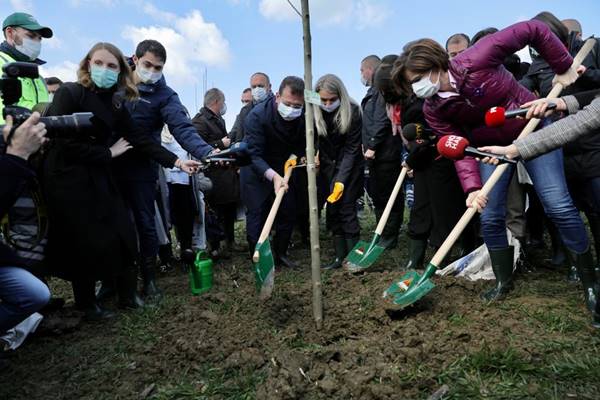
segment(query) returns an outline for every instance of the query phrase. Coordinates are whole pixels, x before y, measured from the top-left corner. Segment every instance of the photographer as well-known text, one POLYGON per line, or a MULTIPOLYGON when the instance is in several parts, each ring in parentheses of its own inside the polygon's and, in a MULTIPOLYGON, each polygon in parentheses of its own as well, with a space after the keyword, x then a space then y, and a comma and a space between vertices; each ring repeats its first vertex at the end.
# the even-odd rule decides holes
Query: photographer
MULTIPOLYGON (((40 52, 42 38, 50 38, 54 35, 51 29, 40 25, 33 16, 25 13, 13 13, 4 20, 2 28, 5 40, 0 46, 0 69, 6 64, 17 61, 30 62, 40 65, 44 64, 45 62, 37 58, 40 52)), ((32 110, 36 104, 49 101, 48 92, 44 80, 40 77, 34 79, 28 78, 21 78, 21 86, 22 94, 20 99, 16 105, 32 110)), ((5 105, 0 98, 0 125, 4 122, 2 111, 5 105)))
POLYGON ((56 93, 47 113, 51 116, 84 112, 93 112, 92 127, 76 134, 65 132, 50 141, 44 160, 42 183, 47 204, 49 225, 47 256, 48 263, 54 274, 65 279, 72 281, 76 307, 84 311, 88 319, 101 319, 114 315, 100 307, 95 300, 95 281, 101 279, 111 280, 117 278, 117 288, 121 307, 130 308, 141 307, 143 303, 136 293, 137 275, 133 267, 137 251, 135 229, 112 172, 113 160, 133 147, 168 168, 175 166, 189 173, 195 172, 198 163, 194 161, 183 161, 157 143, 134 123, 123 102, 137 99, 138 92, 131 75, 131 71, 121 51, 112 44, 103 42, 95 44, 79 64, 77 83, 65 83, 56 93))
MULTIPOLYGON (((10 248, 0 243, 0 336, 7 330, 13 327, 48 303, 50 296, 49 288, 41 281, 25 269, 20 268, 20 259, 10 248)), ((0 208, 0 218, 4 217, 8 211, 12 207, 24 185, 34 174, 27 164, 28 157, 37 151, 43 142, 46 131, 44 124, 38 123, 40 115, 35 113, 15 130, 11 139, 7 139, 12 129, 12 118, 8 117, 3 132, 3 138, 7 143, 6 154, 0 155, 0 208)))

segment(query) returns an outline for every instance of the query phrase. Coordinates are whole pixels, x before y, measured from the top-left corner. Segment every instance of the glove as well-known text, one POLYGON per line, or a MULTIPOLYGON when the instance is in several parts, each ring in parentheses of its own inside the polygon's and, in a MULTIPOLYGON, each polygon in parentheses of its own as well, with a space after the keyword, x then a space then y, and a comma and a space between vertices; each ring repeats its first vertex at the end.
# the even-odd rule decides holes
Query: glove
POLYGON ((334 203, 338 201, 341 197, 343 194, 344 188, 344 184, 340 182, 335 182, 334 185, 332 193, 331 193, 327 199, 328 203, 334 203))
POLYGON ((297 159, 293 158, 295 159, 289 159, 285 162, 284 167, 284 175, 286 174, 289 168, 292 168, 296 166, 297 164, 297 159))

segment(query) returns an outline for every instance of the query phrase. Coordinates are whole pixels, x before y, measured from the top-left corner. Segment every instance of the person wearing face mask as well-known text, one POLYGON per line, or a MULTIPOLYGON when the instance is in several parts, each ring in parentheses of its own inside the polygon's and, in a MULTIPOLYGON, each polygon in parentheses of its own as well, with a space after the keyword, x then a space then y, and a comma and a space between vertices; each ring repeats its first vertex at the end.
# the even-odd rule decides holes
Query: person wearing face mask
MULTIPOLYGON (((486 36, 450 61, 443 47, 431 39, 417 40, 407 46, 395 64, 393 79, 401 94, 412 94, 425 99, 424 111, 427 122, 437 134, 467 136, 473 146, 510 144, 519 134, 527 122, 519 119, 507 120, 504 126, 497 128, 486 127, 484 121, 485 112, 495 105, 514 110, 536 97, 517 82, 502 64, 507 56, 528 45, 533 46, 557 74, 554 79, 565 87, 573 83, 585 68, 572 68, 573 59, 561 42, 542 21, 530 20, 515 24, 494 34, 486 36)), ((502 176, 487 197, 479 194, 483 182, 490 177, 495 167, 485 164, 478 165, 475 159, 466 157, 455 164, 464 192, 468 193, 467 206, 477 208, 481 213, 482 234, 490 255, 497 286, 481 295, 485 301, 501 300, 513 287, 513 274, 514 250, 508 243, 505 220, 506 212, 506 191, 514 170, 512 166, 502 176)), ((556 225, 576 266, 584 271, 594 268, 585 226, 569 194, 564 176, 561 150, 556 150, 525 162, 525 166, 547 214, 556 225)), ((591 311, 595 306, 595 294, 585 291, 591 311)))
POLYGON ((245 88, 242 93, 241 98, 242 107, 247 105, 251 103, 253 99, 252 94, 252 89, 250 88, 245 88))
MULTIPOLYGON (((394 134, 391 122, 387 114, 386 102, 382 95, 373 85, 373 77, 381 63, 379 56, 371 55, 362 60, 361 67, 361 81, 369 88, 361 103, 363 112, 362 139, 363 150, 369 171, 369 180, 368 191, 372 198, 376 217, 378 222, 382 215, 401 170, 402 142, 400 135, 394 134)), ((399 231, 403 221, 404 207, 404 195, 399 192, 380 240, 379 245, 386 248, 396 248, 399 231)))
POLYGON ((306 143, 305 139, 304 102, 304 83, 302 79, 294 76, 287 76, 281 83, 277 94, 257 104, 248 115, 245 121, 245 140, 253 163, 240 169, 241 189, 242 200, 247 207, 246 220, 246 227, 250 256, 252 256, 261 231, 279 187, 287 188, 287 192, 283 199, 274 224, 275 234, 272 244, 275 265, 293 268, 297 265, 286 256, 296 216, 296 190, 307 190, 297 188, 293 178, 287 185, 283 182, 284 166, 290 155, 295 154, 299 159, 305 155, 306 143))
MULTIPOLYGON (((221 246, 219 237, 208 238, 211 255, 229 259, 231 251, 235 246, 234 227, 237 211, 237 203, 239 199, 239 177, 234 167, 212 168, 204 174, 214 183, 211 191, 207 193, 205 198, 207 205, 216 212, 221 230, 225 233, 225 245, 221 246)), ((200 136, 211 146, 216 149, 225 150, 230 146, 231 141, 227 134, 225 122, 222 116, 226 113, 227 108, 223 92, 217 88, 211 88, 204 95, 204 106, 192 120, 195 128, 200 136)))
POLYGON ((44 80, 46 84, 49 96, 49 102, 52 102, 53 98, 53 97, 55 93, 63 83, 63 81, 56 77, 49 77, 44 79, 44 80))
POLYGON ((245 138, 245 127, 244 123, 247 116, 254 107, 256 105, 272 97, 270 78, 264 72, 255 72, 250 79, 250 84, 251 102, 243 106, 239 113, 229 134, 229 135, 233 144, 241 141, 245 138))
POLYGON ((361 150, 361 140, 362 120, 359 106, 350 98, 342 81, 336 75, 328 74, 320 78, 315 85, 315 90, 320 96, 322 105, 314 106, 316 131, 318 135, 319 173, 321 178, 325 181, 323 188, 330 191, 322 197, 327 197, 326 217, 328 226, 334 235, 334 245, 335 257, 332 263, 325 265, 323 269, 335 269, 341 267, 343 259, 354 247, 360 237, 360 228, 357 216, 356 202, 363 190, 363 177, 364 161, 361 150))
MULTIPOLYGON (((167 57, 166 48, 157 40, 145 40, 136 45, 135 54, 131 60, 134 65, 133 80, 139 94, 139 98, 125 103, 133 121, 142 131, 158 145, 161 145, 161 132, 165 124, 184 149, 197 159, 205 156, 213 150, 198 134, 176 92, 167 85, 163 72, 167 57)), ((158 164, 145 154, 135 148, 112 162, 113 171, 128 207, 132 210, 139 239, 140 256, 139 260, 140 270, 143 282, 142 294, 150 301, 158 301, 161 297, 161 292, 156 283, 156 267, 159 248, 155 216, 156 212, 155 201, 157 194, 158 164)), ((114 284, 104 281, 98 299, 103 300, 115 293, 114 284)))
POLYGON ((52 274, 72 282, 76 308, 85 312, 86 318, 97 320, 114 315, 101 307, 96 300, 94 290, 96 280, 116 281, 120 307, 138 308, 144 304, 136 294, 137 276, 134 265, 138 253, 135 229, 130 220, 130 214, 115 178, 114 161, 133 147, 167 168, 177 167, 189 173, 194 173, 200 163, 188 160, 182 160, 156 142, 140 125, 135 123, 124 102, 136 100, 138 94, 130 69, 121 51, 112 44, 103 42, 95 44, 79 64, 77 83, 66 83, 61 86, 47 111, 47 115, 65 115, 80 112, 93 112, 92 126, 75 135, 62 135, 51 140, 44 154, 41 172, 42 192, 46 201, 48 220, 48 241, 46 259, 52 274))
MULTIPOLYGON (((4 20, 2 28, 5 40, 0 45, 0 70, 6 64, 13 62, 31 62, 41 66, 46 63, 38 58, 41 48, 43 38, 50 38, 54 35, 51 29, 40 25, 34 17, 26 13, 18 12, 10 15, 4 20)), ((39 77, 34 79, 28 78, 20 78, 22 94, 20 100, 16 105, 32 110, 37 103, 44 103, 49 101, 49 97, 47 89, 43 79, 39 77)), ((4 123, 3 113, 4 105, 0 97, 0 124, 4 123)))

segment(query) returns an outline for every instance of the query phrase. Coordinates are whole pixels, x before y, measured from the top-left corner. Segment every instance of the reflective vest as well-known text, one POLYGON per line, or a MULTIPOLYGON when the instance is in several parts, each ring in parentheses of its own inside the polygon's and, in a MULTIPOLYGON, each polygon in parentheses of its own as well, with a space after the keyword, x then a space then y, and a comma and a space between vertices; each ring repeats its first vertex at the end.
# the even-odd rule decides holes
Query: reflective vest
MULTIPOLYGON (((49 102, 49 98, 47 88, 44 80, 40 77, 34 79, 28 78, 20 78, 22 91, 22 95, 17 105, 31 110, 36 104, 44 102, 49 102)), ((0 52, 0 70, 5 64, 16 61, 13 58, 4 52, 0 52)), ((0 124, 4 124, 3 112, 4 105, 0 97, 0 124)))

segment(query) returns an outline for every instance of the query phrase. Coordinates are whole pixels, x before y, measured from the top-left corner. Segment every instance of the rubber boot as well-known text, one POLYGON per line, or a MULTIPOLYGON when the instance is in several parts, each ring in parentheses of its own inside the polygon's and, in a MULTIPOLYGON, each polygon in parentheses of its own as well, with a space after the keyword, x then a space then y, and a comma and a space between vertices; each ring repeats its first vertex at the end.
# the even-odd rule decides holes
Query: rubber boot
POLYGON ((137 293, 137 270, 132 266, 120 276, 117 278, 116 283, 117 292, 119 297, 119 303, 118 301, 119 308, 130 309, 138 309, 144 307, 144 302, 137 293))
POLYGON ((344 259, 348 252, 346 240, 343 236, 339 235, 341 236, 335 235, 333 241, 335 253, 335 259, 331 263, 327 264, 322 267, 324 270, 337 269, 341 267, 344 259))
POLYGON ((558 231, 554 224, 552 222, 548 222, 548 231, 551 241, 552 253, 552 257, 550 263, 554 266, 560 266, 567 262, 563 244, 558 231))
POLYGON ((586 214, 594 242, 594 248, 596 256, 596 261, 595 265, 596 273, 597 278, 600 277, 600 215, 594 213, 586 214))
POLYGON ((569 250, 568 253, 570 261, 576 269, 581 281, 588 310, 595 312, 597 301, 597 282, 594 265, 594 261, 591 249, 588 248, 583 254, 577 254, 569 250))
POLYGON ((73 280, 72 285, 75 303, 75 308, 80 311, 84 312, 84 319, 90 321, 98 321, 115 317, 116 314, 103 308, 97 303, 94 290, 95 286, 95 282, 92 280, 73 280))
MULTIPOLYGON (((397 247, 398 240, 398 236, 403 219, 403 213, 392 211, 390 214, 380 240, 378 244, 386 249, 393 249, 397 247)), ((379 222, 382 212, 380 212, 377 219, 379 222)))
POLYGON ((352 251, 358 242, 360 237, 357 234, 356 236, 346 237, 345 242, 346 240, 346 247, 348 251, 347 251, 346 255, 351 251, 352 251))
POLYGON ((158 303, 162 298, 162 294, 161 290, 157 287, 156 282, 156 257, 153 256, 149 257, 145 257, 143 258, 140 266, 143 283, 142 295, 143 295, 146 302, 151 302, 158 303))
POLYGON ((101 281, 101 286, 96 292, 96 300, 101 303, 102 303, 114 297, 117 293, 114 280, 112 279, 105 279, 101 281))
POLYGON ((513 288, 513 272, 514 250, 514 246, 508 246, 507 248, 496 250, 489 250, 493 270, 496 280, 496 284, 494 288, 485 292, 481 296, 481 298, 486 301, 494 301, 503 299, 513 288))
POLYGON ((298 267, 298 264, 289 258, 287 254, 287 250, 289 241, 289 238, 282 238, 276 234, 273 239, 273 246, 272 250, 275 266, 282 266, 293 269, 298 267))
POLYGON ((406 270, 413 269, 422 269, 427 246, 427 240, 421 240, 409 238, 409 260, 405 267, 406 270))
POLYGON ((534 267, 530 262, 528 256, 529 254, 527 250, 527 241, 525 237, 516 237, 515 239, 519 242, 520 246, 520 254, 516 264, 518 272, 523 273, 531 273, 535 271, 534 267))

